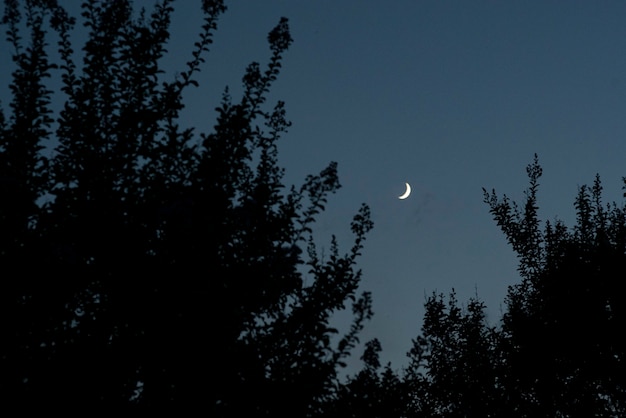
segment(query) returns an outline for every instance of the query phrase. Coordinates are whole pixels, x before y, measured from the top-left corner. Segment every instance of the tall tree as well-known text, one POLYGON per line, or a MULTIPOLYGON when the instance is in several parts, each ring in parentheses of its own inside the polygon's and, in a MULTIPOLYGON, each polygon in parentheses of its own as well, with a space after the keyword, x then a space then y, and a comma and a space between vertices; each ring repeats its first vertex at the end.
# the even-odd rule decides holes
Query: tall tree
POLYGON ((152 11, 135 12, 130 1, 84 1, 81 17, 88 32, 81 65, 76 64, 70 36, 75 20, 55 1, 5 0, 4 19, 16 69, 11 84, 13 97, 8 118, 0 114, 0 190, 4 197, 0 205, 2 285, 2 394, 12 401, 57 404, 119 404, 200 406, 216 416, 271 415, 313 416, 322 410, 322 402, 333 397, 338 385, 337 372, 355 344, 364 322, 372 316, 370 293, 357 294, 361 272, 355 266, 366 235, 372 227, 368 206, 362 205, 351 226, 356 241, 344 255, 333 237, 329 259, 320 258, 312 236, 312 225, 331 195, 340 188, 335 162, 285 193, 276 145, 289 126, 282 101, 268 108, 265 99, 281 68, 282 57, 292 42, 286 18, 267 35, 271 53, 266 69, 253 62, 245 71, 242 97, 236 101, 225 90, 213 130, 196 136, 194 127, 182 128, 177 121, 184 104, 183 92, 192 85, 211 43, 219 16, 227 9, 221 0, 201 1, 204 22, 190 59, 174 80, 163 80, 161 64, 165 56, 173 1, 159 0, 152 11), (335 341, 331 318, 352 300, 353 326, 335 341), (59 70, 65 100, 61 109, 50 107, 51 90, 45 83, 51 70, 59 70), (46 37, 50 28, 58 35, 59 63, 49 63, 46 37), (26 28, 31 40, 25 48, 19 30, 26 28), (54 153, 45 153, 43 147, 50 138, 54 153))
POLYGON ((626 324, 624 310, 626 303, 623 296, 621 275, 626 265, 626 213, 623 206, 602 204, 602 185, 597 176, 592 187, 582 186, 575 200, 576 224, 570 229, 560 221, 546 223, 542 232, 538 216, 537 191, 542 170, 535 155, 535 160, 527 167, 530 183, 522 210, 506 197, 498 198, 495 192, 485 192, 485 198, 496 221, 519 256, 522 282, 510 288, 502 327, 506 370, 503 377, 511 403, 517 405, 516 416, 621 416, 626 410, 624 376, 625 345, 620 335, 626 324))

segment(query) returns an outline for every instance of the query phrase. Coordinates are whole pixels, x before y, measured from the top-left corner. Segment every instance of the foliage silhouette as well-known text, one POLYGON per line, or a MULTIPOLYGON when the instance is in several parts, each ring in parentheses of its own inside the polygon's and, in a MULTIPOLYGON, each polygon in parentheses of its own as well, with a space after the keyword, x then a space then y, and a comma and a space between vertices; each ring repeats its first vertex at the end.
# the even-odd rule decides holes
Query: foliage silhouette
POLYGON ((459 305, 453 290, 446 303, 442 295, 433 295, 426 301, 426 311, 421 335, 414 343, 413 350, 423 355, 425 372, 421 382, 426 387, 421 390, 425 392, 420 400, 422 410, 430 416, 446 416, 450 417, 471 416, 491 416, 498 415, 502 397, 497 376, 497 334, 495 329, 488 327, 485 320, 484 304, 477 299, 471 299, 463 310, 459 305))
POLYGON ((152 11, 135 13, 130 1, 87 1, 82 4, 82 21, 88 32, 82 65, 76 64, 70 34, 76 21, 55 1, 5 0, 3 21, 16 70, 12 73, 10 114, 0 113, 0 259, 5 273, 1 284, 2 366, 0 393, 7 402, 23 404, 177 406, 200 407, 216 416, 317 415, 339 387, 337 372, 358 340, 358 334, 372 314, 370 293, 356 294, 361 272, 355 266, 366 235, 373 226, 368 206, 362 205, 351 226, 355 238, 353 248, 344 255, 333 237, 330 259, 320 259, 312 235, 313 223, 339 185, 336 162, 306 179, 303 185, 285 192, 277 159, 277 142, 289 127, 282 101, 267 109, 266 96, 280 72, 282 57, 292 42, 286 18, 267 35, 271 53, 266 69, 254 62, 244 71, 242 99, 235 102, 225 90, 213 131, 198 135, 178 124, 185 89, 198 84, 194 77, 203 63, 219 18, 227 7, 219 0, 202 0, 203 25, 191 57, 174 80, 164 80, 160 63, 165 59, 173 1, 159 0, 152 11), (333 313, 345 308, 349 300, 355 317, 351 328, 336 340, 330 337, 340 333, 330 325, 333 313), (52 88, 45 86, 53 71, 59 71, 64 102, 60 110, 51 107, 52 88), (57 34, 58 63, 50 62, 47 37, 49 30, 57 34), (25 28, 30 37, 26 43, 20 35, 25 28))
POLYGON ((602 185, 597 175, 592 187, 582 185, 575 199, 576 223, 572 228, 558 220, 542 225, 538 215, 538 190, 542 169, 536 156, 527 169, 529 183, 523 203, 518 205, 507 197, 484 190, 484 198, 496 222, 519 257, 520 282, 509 287, 502 318, 496 326, 487 324, 484 304, 477 298, 470 299, 465 306, 460 306, 453 290, 447 298, 434 294, 426 300, 423 325, 408 354, 409 364, 398 372, 389 366, 381 372, 378 356, 381 348, 377 340, 368 343, 363 357, 364 368, 340 387, 334 405, 334 416, 401 417, 555 417, 626 416, 625 345, 621 336, 626 317, 621 278, 626 261, 626 212, 624 206, 602 203, 602 185))
POLYGON ((378 354, 382 351, 381 344, 376 338, 365 344, 364 352, 361 358, 364 363, 364 368, 359 372, 350 378, 338 388, 337 395, 330 404, 326 411, 327 416, 348 417, 396 417, 405 416, 406 404, 405 396, 407 395, 402 379, 395 373, 388 363, 382 371, 378 354))
POLYGON ((337 374, 358 342, 358 334, 372 314, 370 293, 357 293, 361 275, 356 263, 372 223, 368 206, 363 205, 353 219, 354 244, 344 255, 333 236, 328 258, 321 257, 313 236, 313 223, 339 185, 336 162, 306 178, 301 187, 285 188, 276 145, 290 126, 282 101, 268 107, 265 100, 280 72, 283 56, 293 41, 285 18, 268 34, 270 57, 266 67, 254 62, 244 70, 242 98, 234 100, 225 88, 213 128, 205 134, 178 124, 186 89, 198 86, 196 79, 226 5, 220 0, 202 0, 203 23, 190 58, 176 78, 166 80, 161 64, 166 58, 172 0, 158 1, 151 12, 134 10, 130 1, 84 1, 81 17, 88 34, 78 66, 71 36, 75 21, 55 0, 5 0, 2 20, 13 61, 8 112, 0 111, 0 262, 4 270, 0 286, 0 394, 5 405, 180 407, 199 408, 215 416, 459 417, 464 416, 626 416, 625 345, 620 335, 626 324, 626 303, 621 281, 626 260, 626 212, 623 206, 603 203, 601 179, 580 188, 574 203, 577 223, 571 228, 559 221, 540 223, 538 193, 542 169, 536 156, 527 169, 529 185, 522 205, 484 189, 484 201, 519 258, 520 282, 509 288, 500 325, 487 324, 484 305, 477 297, 460 306, 454 293, 428 297, 422 331, 413 341, 406 367, 400 371, 380 364, 381 344, 375 339, 365 344, 363 369, 343 382, 337 374), (332 316, 352 303, 353 323, 343 335, 332 327, 332 316), (55 33, 57 48, 52 60, 48 35, 55 33), (54 88, 53 75, 59 75, 60 86, 54 88), (51 104, 63 93, 62 106, 51 104))
POLYGON ((537 189, 542 171, 536 156, 527 169, 530 182, 523 211, 505 196, 499 199, 494 192, 484 192, 484 196, 496 221, 519 256, 522 281, 509 289, 501 334, 502 352, 505 360, 502 380, 515 416, 619 416, 626 412, 623 358, 626 348, 620 336, 625 324, 624 308, 626 304, 621 290, 621 275, 625 265, 625 246, 626 218, 624 208, 613 203, 605 206, 602 202, 602 185, 597 175, 592 187, 582 186, 575 200, 576 224, 570 229, 560 221, 546 223, 542 232, 538 221, 537 189))

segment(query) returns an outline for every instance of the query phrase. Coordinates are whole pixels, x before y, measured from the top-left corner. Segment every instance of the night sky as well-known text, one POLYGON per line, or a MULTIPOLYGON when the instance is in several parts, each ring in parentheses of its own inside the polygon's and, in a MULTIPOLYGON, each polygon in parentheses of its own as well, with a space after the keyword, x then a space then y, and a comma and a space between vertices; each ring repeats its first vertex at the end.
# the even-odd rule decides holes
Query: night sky
MULTIPOLYGON (((536 152, 544 171, 539 192, 540 215, 545 219, 559 218, 572 225, 574 218, 573 202, 579 186, 592 183, 597 172, 602 177, 606 201, 622 202, 622 176, 626 175, 626 116, 626 3, 615 1, 431 1, 397 0, 386 2, 370 0, 239 0, 227 2, 229 9, 220 20, 213 47, 198 78, 201 87, 187 91, 182 125, 195 126, 198 132, 209 132, 215 121, 215 108, 226 85, 237 100, 244 69, 252 61, 266 63, 270 53, 265 37, 282 16, 288 17, 294 42, 285 57, 282 74, 273 87, 268 104, 284 99, 292 126, 279 144, 279 163, 286 168, 285 184, 301 185, 306 175, 320 172, 331 161, 337 161, 342 189, 331 198, 315 229, 319 244, 329 248, 331 234, 336 234, 343 252, 351 248, 350 221, 363 201, 370 205, 375 225, 366 242, 359 265, 363 272, 362 289, 373 292, 375 316, 362 335, 362 342, 377 336, 383 345, 382 360, 398 368, 405 363, 405 355, 421 327, 425 297, 435 292, 447 294, 454 288, 461 303, 476 295, 486 303, 489 323, 498 324, 507 287, 519 281, 516 258, 483 202, 482 186, 521 202, 527 182, 525 168, 536 152), (399 200, 407 181, 414 191, 407 200, 399 200)), ((166 68, 171 75, 189 59, 194 37, 200 30, 200 1, 177 1, 166 68)), ((74 15, 79 16, 77 2, 67 0, 74 15)), ((150 8, 154 1, 135 1, 150 8)))

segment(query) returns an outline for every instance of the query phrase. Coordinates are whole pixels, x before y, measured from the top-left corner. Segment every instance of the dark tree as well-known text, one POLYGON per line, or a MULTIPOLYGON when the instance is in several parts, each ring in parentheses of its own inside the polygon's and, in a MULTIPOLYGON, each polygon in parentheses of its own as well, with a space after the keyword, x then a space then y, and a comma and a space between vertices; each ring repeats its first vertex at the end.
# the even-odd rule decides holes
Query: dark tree
POLYGON ((382 371, 379 356, 382 349, 381 345, 377 338, 365 343, 365 349, 361 359, 364 364, 364 368, 353 376, 349 377, 345 383, 340 386, 336 397, 330 408, 326 411, 328 416, 347 417, 382 418, 405 417, 407 409, 407 391, 402 380, 392 368, 391 364, 387 364, 382 371))
POLYGON ((404 374, 405 384, 410 394, 410 401, 408 408, 412 416, 434 417, 503 416, 503 392, 498 377, 501 359, 497 350, 499 335, 496 328, 488 326, 485 317, 484 304, 477 299, 471 299, 465 308, 459 307, 454 290, 445 302, 443 295, 431 295, 425 305, 426 312, 421 334, 413 342, 413 346, 409 354, 409 365, 404 374))
POLYGON ((464 308, 459 306, 453 290, 447 301, 440 295, 433 294, 425 304, 426 311, 421 333, 414 341, 408 354, 409 364, 400 371, 394 371, 389 363, 382 371, 378 355, 382 349, 377 339, 367 342, 362 359, 365 367, 339 388, 338 395, 332 405, 330 416, 351 417, 395 417, 399 418, 454 417, 489 417, 510 416, 501 377, 504 371, 499 329, 488 325, 485 318, 484 304, 475 298, 471 299, 464 308))
POLYGON ((376 407, 382 404, 381 399, 394 399, 384 407, 390 416, 407 417, 555 417, 622 416, 626 414, 626 371, 624 365, 626 350, 622 335, 626 325, 626 301, 623 290, 623 277, 626 264, 626 209, 614 203, 605 205, 602 201, 602 185, 597 175, 592 187, 582 186, 575 200, 576 224, 570 228, 560 221, 548 222, 542 227, 538 214, 538 190, 542 170, 536 158, 527 168, 530 183, 521 206, 506 197, 484 191, 484 198, 493 216, 519 258, 520 283, 509 287, 502 321, 496 326, 486 324, 483 302, 471 298, 465 307, 459 306, 453 291, 446 302, 441 294, 428 297, 422 330, 409 353, 409 364, 399 376, 386 369, 385 375, 394 377, 383 384, 377 356, 380 346, 370 345, 364 357, 365 367, 340 390, 344 416, 383 416, 376 407))
POLYGON ((542 170, 535 155, 535 161, 527 167, 530 183, 522 210, 505 196, 499 199, 494 192, 485 194, 485 201, 489 204, 491 212, 519 257, 521 282, 509 289, 502 327, 503 354, 506 361, 502 378, 510 403, 516 407, 515 416, 620 416, 626 412, 626 387, 624 363, 626 346, 621 335, 626 324, 623 278, 626 261, 626 211, 615 204, 604 205, 601 198, 602 190, 600 179, 596 177, 593 187, 582 186, 575 201, 577 219, 575 227, 569 228, 559 221, 546 223, 542 231, 538 217, 537 191, 542 170))
POLYGON ((356 238, 352 249, 343 255, 333 238, 329 259, 320 258, 313 243, 312 224, 339 185, 335 162, 286 192, 277 160, 277 142, 289 126, 282 101, 268 108, 264 99, 280 71, 282 58, 292 41, 285 18, 267 35, 271 53, 267 67, 252 62, 245 71, 242 97, 235 102, 225 90, 213 129, 198 136, 194 127, 181 127, 177 119, 184 106, 183 91, 198 84, 194 79, 210 46, 219 16, 227 9, 221 0, 201 1, 204 22, 189 61, 173 80, 164 80, 161 64, 166 57, 172 1, 158 1, 153 10, 136 13, 129 0, 83 2, 81 19, 88 32, 81 65, 76 63, 70 35, 75 22, 56 1, 28 0, 22 2, 5 0, 3 22, 14 63, 9 114, 0 113, 0 261, 3 271, 0 290, 1 360, 2 366, 0 396, 11 403, 59 405, 124 405, 200 407, 216 416, 313 416, 322 410, 323 403, 334 397, 338 386, 337 371, 358 340, 356 336, 372 313, 369 293, 356 294, 361 274, 355 267, 365 236, 372 226, 368 207, 363 204, 351 226, 356 238), (353 326, 333 344, 332 314, 345 308, 352 300, 353 326), (48 33, 56 33, 59 61, 53 64, 48 57, 48 33), (59 93, 46 84, 53 70, 63 82, 59 93), (52 94, 62 94, 62 108, 51 107, 52 94))

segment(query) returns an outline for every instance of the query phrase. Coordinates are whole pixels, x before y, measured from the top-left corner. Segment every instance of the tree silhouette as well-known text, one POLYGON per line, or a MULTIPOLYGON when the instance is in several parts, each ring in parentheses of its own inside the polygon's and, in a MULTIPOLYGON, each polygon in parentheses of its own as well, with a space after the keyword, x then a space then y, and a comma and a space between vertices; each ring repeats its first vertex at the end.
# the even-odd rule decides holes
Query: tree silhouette
POLYGON ((130 0, 83 2, 81 18, 87 32, 80 65, 70 36, 76 22, 55 0, 5 0, 2 21, 13 63, 8 108, 0 111, 0 318, 0 397, 4 405, 45 405, 56 408, 117 406, 194 408, 218 416, 351 416, 368 417, 495 416, 618 416, 626 414, 625 345, 621 336, 626 320, 622 275, 626 260, 626 209, 614 203, 604 204, 599 176, 591 187, 582 186, 575 200, 576 223, 571 229, 560 221, 540 223, 537 198, 542 171, 537 158, 526 168, 530 182, 522 205, 484 190, 484 199, 519 259, 520 282, 509 289, 501 325, 488 326, 483 305, 476 297, 461 307, 454 293, 428 297, 423 327, 408 354, 409 364, 400 372, 379 363, 380 343, 375 339, 365 344, 364 369, 342 382, 337 373, 358 342, 358 334, 372 314, 370 293, 357 293, 361 275, 355 264, 372 225, 369 208, 364 204, 353 218, 354 243, 344 254, 333 236, 328 257, 322 257, 313 237, 314 220, 340 186, 335 162, 305 179, 301 187, 285 187, 276 146, 289 127, 284 103, 266 104, 266 98, 281 69, 283 56, 292 43, 287 19, 283 18, 268 35, 270 54, 267 66, 252 62, 244 71, 242 96, 235 100, 225 88, 213 127, 205 134, 179 124, 184 92, 193 87, 225 6, 220 0, 201 1, 203 23, 190 58, 171 80, 163 74, 173 1, 160 0, 151 11, 134 11, 130 0), (350 328, 342 333, 332 326, 333 315, 350 305, 354 316, 350 328), (51 33, 58 48, 51 54, 51 33))
POLYGON ((499 334, 496 328, 488 326, 485 319, 484 304, 476 298, 470 300, 465 308, 460 307, 455 294, 452 290, 446 303, 443 296, 434 294, 428 298, 425 304, 425 315, 421 334, 413 341, 413 345, 408 354, 410 360, 408 367, 404 370, 403 377, 408 399, 406 416, 428 417, 502 416, 504 407, 503 390, 499 378, 501 363, 498 340, 499 334))
POLYGON ((535 161, 527 167, 530 182, 523 210, 505 196, 499 199, 494 192, 485 194, 485 198, 496 221, 519 256, 522 281, 509 289, 502 328, 503 348, 506 369, 502 378, 511 403, 516 405, 515 416, 622 416, 626 410, 623 361, 626 348, 620 335, 625 325, 624 307, 625 302, 621 288, 621 277, 625 264, 626 220, 624 208, 614 204, 604 205, 601 198, 602 190, 600 179, 596 177, 593 187, 581 186, 575 200, 576 226, 567 228, 561 221, 547 222, 542 232, 537 214, 537 191, 542 170, 535 155, 535 161))
POLYGON ((542 225, 538 215, 538 190, 542 169, 536 156, 527 169, 529 183, 523 203, 519 205, 506 197, 484 190, 484 198, 496 222, 519 257, 520 283, 510 286, 505 302, 505 310, 499 325, 489 326, 485 319, 484 304, 477 298, 471 298, 464 307, 460 306, 453 290, 446 302, 443 295, 434 294, 426 300, 423 326, 408 355, 409 363, 399 374, 387 367, 381 374, 378 356, 381 348, 376 340, 369 343, 363 356, 364 368, 340 388, 335 416, 450 417, 553 417, 622 416, 626 413, 624 356, 626 347, 621 336, 626 317, 622 283, 623 270, 626 263, 626 210, 615 203, 603 205, 601 181, 597 175, 592 187, 582 185, 575 199, 576 223, 572 228, 558 220, 542 225))
POLYGON ((339 387, 337 395, 326 409, 326 416, 349 417, 401 417, 406 416, 408 400, 405 398, 408 394, 401 377, 391 368, 391 364, 387 364, 382 371, 379 356, 382 349, 381 344, 376 338, 365 344, 364 354, 360 357, 364 364, 364 368, 353 376, 349 377, 345 383, 339 387))
POLYGON ((282 101, 267 109, 266 96, 280 72, 282 57, 292 42, 286 18, 267 35, 271 53, 266 69, 252 62, 244 73, 242 98, 235 102, 225 90, 212 132, 196 135, 194 128, 182 128, 177 121, 184 104, 183 91, 198 84, 194 78, 205 58, 220 16, 227 9, 221 0, 203 0, 201 6, 204 22, 190 59, 174 80, 163 80, 162 61, 166 57, 172 1, 159 1, 151 12, 135 12, 130 1, 84 1, 81 17, 88 32, 81 65, 76 64, 70 36, 75 20, 54 0, 5 1, 3 19, 16 70, 12 73, 10 114, 0 113, 0 260, 4 273, 1 286, 2 366, 0 394, 10 403, 58 405, 124 405, 200 407, 216 416, 275 415, 312 416, 321 412, 323 402, 333 397, 338 385, 337 372, 358 340, 357 334, 372 315, 370 293, 357 294, 360 274, 355 265, 367 233, 372 227, 368 206, 362 205, 351 226, 356 241, 345 255, 333 237, 329 259, 319 258, 311 228, 330 195, 340 189, 335 162, 305 180, 303 186, 285 191, 277 158, 277 142, 289 126, 282 101), (347 332, 333 341, 332 315, 351 301, 355 320, 347 332), (60 74, 64 99, 61 109, 51 107, 52 89, 45 84, 53 70, 60 74), (58 63, 48 60, 48 31, 57 33, 58 63), (25 43, 20 34, 25 28, 30 38, 25 43))

